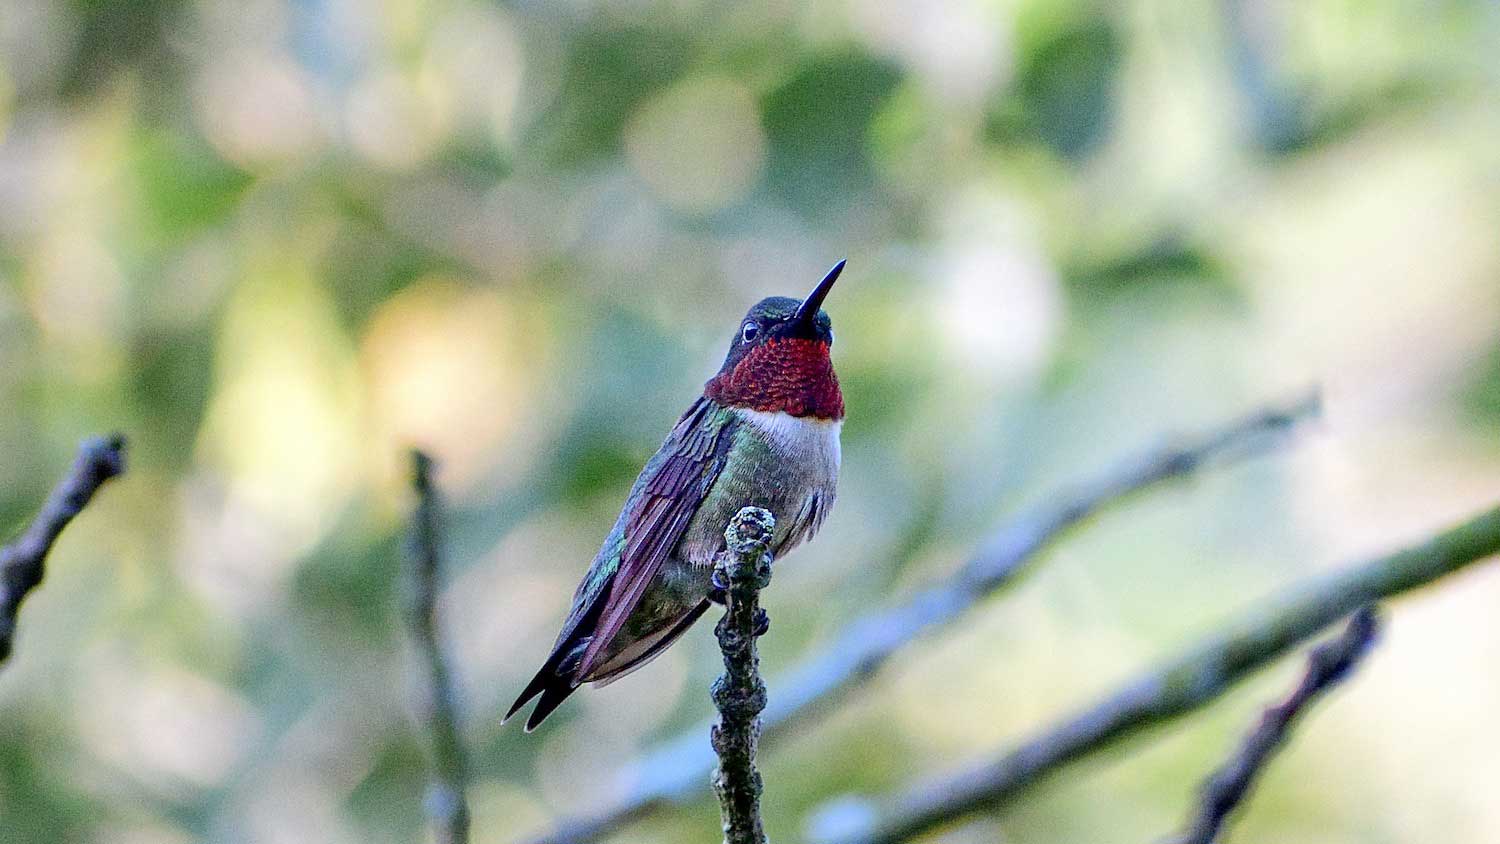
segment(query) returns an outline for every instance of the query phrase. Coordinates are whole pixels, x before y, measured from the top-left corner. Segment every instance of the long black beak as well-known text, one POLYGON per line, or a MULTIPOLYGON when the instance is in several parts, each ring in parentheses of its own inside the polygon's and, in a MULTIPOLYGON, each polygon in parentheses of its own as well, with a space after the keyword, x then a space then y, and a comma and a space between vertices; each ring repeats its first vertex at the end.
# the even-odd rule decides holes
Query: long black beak
POLYGON ((791 335, 810 338, 816 336, 815 319, 826 297, 845 266, 847 260, 840 260, 830 270, 801 304, 791 320, 791 335))

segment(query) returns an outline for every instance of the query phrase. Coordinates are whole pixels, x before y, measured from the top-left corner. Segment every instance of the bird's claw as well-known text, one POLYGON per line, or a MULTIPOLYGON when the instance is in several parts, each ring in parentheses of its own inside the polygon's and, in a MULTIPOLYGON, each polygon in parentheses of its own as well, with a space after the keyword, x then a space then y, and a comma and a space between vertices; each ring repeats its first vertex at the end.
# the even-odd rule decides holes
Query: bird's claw
MULTIPOLYGON (((714 590, 722 595, 728 589, 728 585, 723 578, 723 569, 715 567, 711 573, 711 584, 714 590)), ((717 603, 723 603, 721 598, 717 603)))

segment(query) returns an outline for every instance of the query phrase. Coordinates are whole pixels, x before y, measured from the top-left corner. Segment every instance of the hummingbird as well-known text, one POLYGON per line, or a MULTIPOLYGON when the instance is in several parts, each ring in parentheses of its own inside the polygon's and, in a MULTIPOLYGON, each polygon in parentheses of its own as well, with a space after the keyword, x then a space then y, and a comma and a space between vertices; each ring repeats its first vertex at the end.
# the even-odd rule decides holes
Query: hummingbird
POLYGON ((769 510, 777 519, 769 546, 775 560, 818 532, 834 503, 840 459, 840 432, 845 407, 830 355, 834 338, 830 318, 820 307, 846 264, 841 259, 804 299, 768 297, 753 305, 734 331, 723 363, 634 482, 622 510, 578 588, 551 653, 504 717, 508 720, 531 699, 540 697, 524 728, 530 733, 584 682, 602 686, 643 666, 677 640, 714 603, 724 603, 724 590, 713 581, 714 562, 725 549, 724 529, 741 507, 758 506, 769 510))

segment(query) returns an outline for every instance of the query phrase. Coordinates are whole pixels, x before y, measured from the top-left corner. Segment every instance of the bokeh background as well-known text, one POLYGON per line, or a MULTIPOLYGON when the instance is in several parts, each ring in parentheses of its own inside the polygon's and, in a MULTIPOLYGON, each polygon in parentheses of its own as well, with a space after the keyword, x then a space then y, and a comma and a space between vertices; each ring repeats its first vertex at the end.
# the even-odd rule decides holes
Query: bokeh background
MULTIPOLYGON (((944 575, 1007 513, 1170 431, 1192 430, 1321 383, 1327 413, 1289 449, 1150 494, 1078 531, 1019 587, 908 650, 835 714, 765 757, 771 837, 796 841, 810 810, 846 792, 876 793, 997 749, 1187 643, 1282 584, 1427 534, 1500 497, 1500 7, 1491 2, 1051 2, 1047 0, 487 3, 462 0, 2 0, 0 26, 0 530, 18 530, 85 434, 120 429, 132 438, 132 468, 69 530, 23 614, 17 655, 0 673, 0 842, 407 842, 421 839, 422 758, 407 718, 393 583, 406 510, 403 448, 432 449, 450 505, 451 582, 441 603, 467 712, 477 842, 510 843, 616 794, 615 772, 642 747, 706 717, 717 660, 707 625, 627 681, 578 695, 532 736, 498 717, 544 655, 574 587, 640 466, 715 367, 741 313, 764 294, 801 295, 837 257, 851 262, 829 304, 849 409, 840 502, 820 539, 778 567, 763 663, 772 677, 859 612, 944 575)), ((1500 567, 1490 564, 1395 603, 1386 638, 1357 680, 1319 709, 1265 781, 1236 838, 1286 842, 1499 841, 1500 567)), ((1009 809, 946 831, 942 841, 1148 841, 1177 826, 1196 782, 1301 668, 1292 658, 1205 712, 1064 772, 1009 809)), ((695 842, 716 836, 716 808, 707 800, 626 831, 618 841, 695 842)))

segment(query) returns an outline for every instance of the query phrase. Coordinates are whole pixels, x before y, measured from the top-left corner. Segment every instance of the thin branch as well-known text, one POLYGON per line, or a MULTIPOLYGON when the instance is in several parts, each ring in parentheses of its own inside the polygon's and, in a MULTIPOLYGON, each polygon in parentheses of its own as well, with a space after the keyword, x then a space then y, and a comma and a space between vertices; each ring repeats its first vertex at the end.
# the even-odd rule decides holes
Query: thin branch
POLYGON ((1125 685, 1097 703, 1056 724, 992 760, 886 800, 864 813, 841 811, 837 829, 823 828, 813 839, 824 844, 895 844, 968 814, 1001 806, 1037 781, 1075 761, 1094 754, 1143 729, 1172 720, 1207 705, 1254 671, 1360 607, 1419 587, 1500 551, 1500 509, 1499 505, 1416 546, 1314 579, 1272 599, 1261 609, 1227 626, 1226 631, 1125 685))
POLYGON ((769 510, 745 506, 734 518, 725 531, 727 550, 716 566, 715 580, 725 591, 725 611, 715 630, 726 672, 714 682, 711 695, 720 717, 711 730, 711 745, 719 760, 711 782, 720 803, 725 844, 766 844, 759 808, 764 784, 754 764, 761 725, 759 718, 767 703, 767 689, 760 676, 756 640, 768 623, 758 603, 759 591, 770 584, 771 556, 767 549, 776 523, 769 510))
MULTIPOLYGON (((897 651, 923 635, 959 620, 968 610, 1010 583, 1051 544, 1093 515, 1161 483, 1192 474, 1204 466, 1251 456, 1280 443, 1300 422, 1317 414, 1320 400, 1315 392, 1290 403, 1265 407, 1213 430, 1145 451, 1005 522, 961 569, 945 581, 920 592, 897 605, 870 613, 850 623, 819 651, 776 680, 777 694, 763 715, 763 737, 770 742, 788 734, 800 723, 830 712, 840 697, 872 677, 897 651)), ((585 844, 668 805, 685 803, 696 797, 714 761, 700 741, 703 727, 696 727, 650 751, 627 770, 624 779, 631 784, 624 798, 595 816, 568 822, 536 842, 540 844, 585 844)))
POLYGON ((465 844, 469 840, 470 818, 466 797, 467 762, 458 729, 458 717, 453 682, 438 635, 436 609, 440 578, 441 537, 439 497, 432 481, 432 460, 421 451, 412 451, 413 483, 417 498, 406 557, 403 610, 414 654, 412 693, 417 726, 426 733, 431 777, 424 803, 425 810, 436 841, 440 844, 465 844))
POLYGON ((1339 636, 1314 648, 1310 655, 1306 672, 1292 694, 1282 702, 1265 710, 1258 724, 1246 737, 1231 759, 1204 782, 1192 817, 1183 834, 1172 840, 1172 844, 1214 844, 1228 817, 1247 796, 1258 774, 1286 740, 1294 723, 1313 700, 1329 691, 1350 675, 1375 642, 1378 625, 1376 608, 1371 604, 1357 611, 1339 636))
POLYGON ((68 475, 54 488, 35 519, 14 542, 0 550, 0 664, 7 660, 12 650, 18 610, 26 595, 43 581, 45 560, 58 536, 71 520, 79 514, 102 485, 125 470, 125 439, 119 435, 85 439, 68 475))

